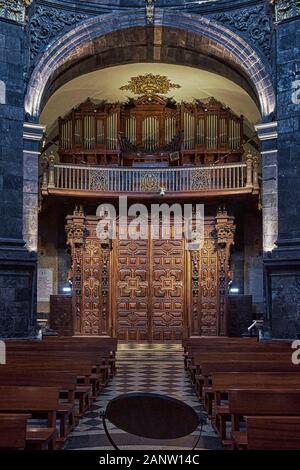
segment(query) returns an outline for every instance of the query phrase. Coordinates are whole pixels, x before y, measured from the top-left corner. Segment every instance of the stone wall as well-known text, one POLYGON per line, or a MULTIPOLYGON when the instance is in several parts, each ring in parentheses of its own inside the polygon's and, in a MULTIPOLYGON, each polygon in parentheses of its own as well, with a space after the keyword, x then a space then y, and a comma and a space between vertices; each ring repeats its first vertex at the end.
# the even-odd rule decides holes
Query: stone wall
MULTIPOLYGON (((277 27, 277 93, 278 109, 277 113, 278 125, 278 238, 277 247, 265 261, 268 302, 268 316, 274 336, 295 338, 300 332, 300 238, 300 163, 299 159, 300 149, 300 17, 293 17, 292 1, 290 10, 285 8, 286 13, 290 12, 290 17, 280 22, 277 27)), ((283 3, 279 2, 284 8, 283 3)))
POLYGON ((34 292, 36 259, 34 254, 28 253, 24 246, 23 233, 23 131, 24 111, 23 107, 24 91, 24 35, 24 30, 21 24, 0 18, 0 79, 5 85, 6 90, 4 103, 0 104, 0 248, 0 337, 27 337, 34 334, 35 320, 35 296, 34 292))

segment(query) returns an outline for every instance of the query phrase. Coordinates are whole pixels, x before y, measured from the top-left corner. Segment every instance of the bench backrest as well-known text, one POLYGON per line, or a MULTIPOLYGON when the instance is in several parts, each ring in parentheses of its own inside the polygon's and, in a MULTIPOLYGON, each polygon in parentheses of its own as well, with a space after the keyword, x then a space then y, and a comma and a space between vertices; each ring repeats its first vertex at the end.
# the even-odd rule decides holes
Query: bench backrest
POLYGON ((24 411, 29 413, 34 411, 49 412, 57 411, 59 398, 59 388, 55 387, 40 387, 18 386, 0 386, 0 412, 6 411, 15 412, 20 412, 24 411))
POLYGON ((251 415, 277 415, 281 416, 288 415, 293 416, 300 415, 300 388, 296 390, 290 390, 274 388, 269 390, 262 390, 258 389, 254 390, 249 390, 237 389, 228 391, 229 403, 229 410, 232 415, 240 415, 244 416, 251 415))
POLYGON ((247 418, 247 432, 248 450, 300 450, 300 417, 276 417, 251 416, 247 418))
POLYGON ((242 373, 236 372, 229 372, 225 373, 212 373, 212 388, 214 392, 220 392, 235 388, 241 389, 242 388, 262 388, 260 389, 269 388, 300 388, 300 374, 297 372, 286 373, 282 372, 273 373, 269 372, 261 372, 257 373, 253 372, 242 373))
POLYGON ((25 448, 26 438, 26 434, 27 420, 31 415, 25 414, 8 414, 0 413, 0 449, 13 450, 22 450, 25 448))
POLYGON ((300 372, 300 365, 297 366, 292 364, 291 362, 284 363, 268 361, 255 361, 257 362, 249 361, 235 361, 221 362, 210 361, 201 363, 201 372, 204 377, 208 377, 217 372, 254 372, 258 371, 271 372, 300 372))

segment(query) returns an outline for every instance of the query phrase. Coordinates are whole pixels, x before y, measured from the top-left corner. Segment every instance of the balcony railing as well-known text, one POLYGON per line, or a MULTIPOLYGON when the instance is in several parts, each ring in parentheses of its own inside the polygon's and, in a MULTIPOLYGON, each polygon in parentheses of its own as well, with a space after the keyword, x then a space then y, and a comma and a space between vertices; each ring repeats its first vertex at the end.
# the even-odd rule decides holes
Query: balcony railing
POLYGON ((196 167, 168 168, 145 168, 103 167, 49 163, 43 175, 42 188, 43 192, 55 192, 56 190, 68 192, 78 192, 89 191, 107 193, 155 193, 160 192, 173 193, 224 192, 232 191, 237 192, 243 191, 252 192, 257 192, 259 188, 258 181, 258 163, 253 159, 249 159, 244 163, 196 167))

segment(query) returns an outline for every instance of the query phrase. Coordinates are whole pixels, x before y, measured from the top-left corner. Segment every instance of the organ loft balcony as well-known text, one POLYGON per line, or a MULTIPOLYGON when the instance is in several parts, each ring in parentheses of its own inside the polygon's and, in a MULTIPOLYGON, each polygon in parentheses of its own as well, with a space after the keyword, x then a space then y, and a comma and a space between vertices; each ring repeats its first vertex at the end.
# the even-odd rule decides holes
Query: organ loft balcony
POLYGON ((130 195, 136 198, 150 198, 156 195, 171 197, 202 197, 240 195, 259 195, 259 154, 256 138, 247 127, 243 116, 238 116, 227 107, 213 98, 178 103, 171 99, 163 98, 157 95, 146 95, 135 99, 130 99, 125 103, 94 102, 89 99, 58 120, 58 134, 46 143, 42 157, 41 170, 41 192, 43 196, 96 197, 116 197, 122 195, 130 195))

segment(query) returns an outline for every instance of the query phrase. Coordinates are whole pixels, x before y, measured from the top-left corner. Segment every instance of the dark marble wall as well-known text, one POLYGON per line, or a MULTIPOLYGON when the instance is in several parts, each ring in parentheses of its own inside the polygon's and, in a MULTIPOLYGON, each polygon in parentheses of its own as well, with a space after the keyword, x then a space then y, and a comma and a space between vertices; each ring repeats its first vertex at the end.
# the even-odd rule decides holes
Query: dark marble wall
POLYGON ((279 183, 279 239, 283 241, 285 240, 298 239, 300 242, 300 212, 299 208, 300 200, 300 165, 299 161, 300 147, 300 18, 292 21, 283 22, 278 25, 277 32, 277 79, 278 83, 277 90, 278 111, 277 112, 279 137, 278 142, 279 157, 278 158, 279 167, 278 171, 279 183))
POLYGON ((16 23, 0 19, 0 78, 6 85, 6 92, 5 103, 0 104, 0 239, 0 337, 26 337, 34 335, 34 306, 35 258, 24 247, 23 232, 23 131, 24 111, 23 107, 24 93, 24 30, 22 26, 16 23))
POLYGON ((23 29, 19 25, 0 21, 0 78, 6 85, 6 104, 0 105, 0 199, 1 201, 0 212, 1 221, 0 226, 0 238, 9 238, 22 239, 22 210, 23 162, 22 158, 23 154, 23 97, 24 81, 23 83, 22 49, 23 29))
POLYGON ((279 337, 294 338, 300 334, 300 162, 299 158, 300 150, 300 18, 296 17, 280 22, 277 27, 277 48, 276 52, 277 70, 277 105, 278 133, 278 238, 277 247, 265 261, 268 291, 268 313, 273 335, 279 337))

